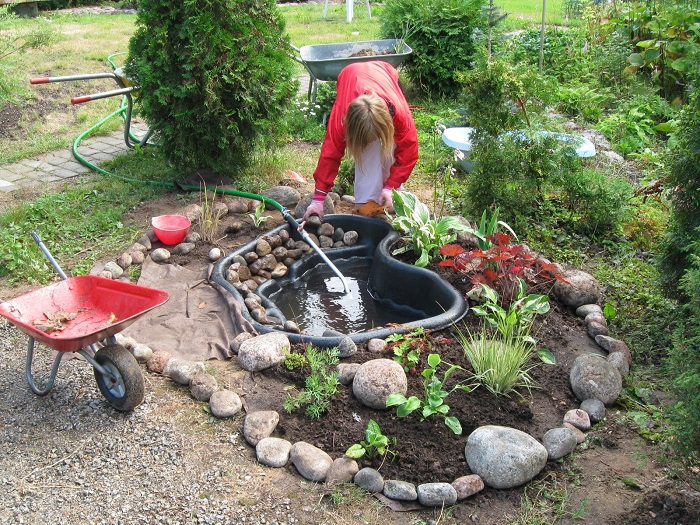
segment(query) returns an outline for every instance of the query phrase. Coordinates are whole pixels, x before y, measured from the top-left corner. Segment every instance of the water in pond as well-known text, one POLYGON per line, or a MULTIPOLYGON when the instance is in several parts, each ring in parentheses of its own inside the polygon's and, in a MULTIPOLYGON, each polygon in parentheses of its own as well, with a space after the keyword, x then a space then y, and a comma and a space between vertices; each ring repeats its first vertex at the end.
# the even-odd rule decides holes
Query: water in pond
POLYGON ((350 266, 344 265, 338 267, 348 282, 350 293, 344 295, 342 281, 324 265, 311 270, 299 279, 288 284, 270 297, 287 319, 296 321, 303 333, 312 336, 322 336, 324 331, 330 329, 346 334, 370 330, 381 327, 389 323, 408 323, 423 318, 423 314, 414 310, 405 311, 388 307, 374 300, 367 289, 370 267, 366 262, 360 265, 356 263, 350 266))

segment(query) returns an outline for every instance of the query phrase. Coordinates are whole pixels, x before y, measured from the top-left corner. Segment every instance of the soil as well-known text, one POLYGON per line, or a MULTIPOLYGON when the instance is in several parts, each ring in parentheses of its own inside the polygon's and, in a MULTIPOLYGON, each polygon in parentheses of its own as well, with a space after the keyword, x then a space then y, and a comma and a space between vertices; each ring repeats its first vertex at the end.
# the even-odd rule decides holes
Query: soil
MULTIPOLYGON (((234 360, 207 364, 217 370, 217 380, 242 394, 245 410, 273 409, 281 413, 276 435, 292 442, 304 440, 325 450, 333 457, 340 457, 350 446, 363 440, 368 421, 373 418, 386 436, 398 440, 392 448, 396 453, 395 459, 360 461, 360 466, 373 466, 387 479, 400 479, 416 483, 451 480, 470 473, 463 454, 467 435, 478 426, 490 424, 508 426, 527 432, 539 441, 548 429, 560 426, 565 412, 579 405, 569 386, 569 370, 574 359, 579 353, 599 351, 574 314, 553 301, 551 312, 536 325, 537 340, 556 356, 556 365, 539 365, 530 372, 538 386, 530 392, 522 390, 507 397, 496 397, 481 386, 469 393, 457 391, 449 396, 450 414, 462 421, 463 435, 456 436, 440 421, 420 421, 418 417, 397 418, 392 411, 371 411, 358 403, 349 387, 341 386, 327 414, 313 421, 300 410, 288 414, 281 406, 291 388, 302 389, 309 370, 304 367, 292 372, 281 366, 254 374, 242 372, 234 360)), ((571 456, 551 463, 527 486, 509 490, 487 489, 443 512, 392 504, 393 510, 383 507, 377 511, 376 522, 407 524, 420 520, 448 523, 534 523, 536 517, 546 523, 578 523, 660 525, 700 523, 700 495, 696 489, 699 472, 677 470, 670 452, 642 438, 618 405, 609 408, 606 419, 588 431, 586 440, 571 456), (583 521, 574 518, 581 511, 583 521)), ((222 218, 218 245, 226 254, 283 222, 280 212, 269 210, 265 214, 271 216, 263 229, 257 228, 246 214, 222 218), (242 222, 243 228, 232 230, 232 222, 242 222)), ((174 194, 144 203, 127 213, 123 222, 148 231, 151 217, 182 210, 183 197, 174 194)), ((438 352, 444 361, 468 368, 453 328, 430 333, 431 352, 438 352)), ((322 500, 339 502, 338 515, 364 517, 370 496, 352 497, 348 488, 342 487, 322 492, 322 500)), ((291 465, 269 477, 267 492, 306 486, 291 465)), ((185 266, 205 262, 212 245, 201 243, 188 256, 174 256, 169 262, 185 266)), ((300 515, 320 496, 297 490, 300 515)), ((409 395, 422 395, 422 379, 419 373, 409 376, 409 395)), ((361 362, 375 357, 363 343, 356 354, 343 362, 361 362)), ((457 288, 465 291, 467 286, 452 274, 442 274, 457 288)), ((18 287, 12 290, 0 289, 3 298, 11 297, 28 290, 18 287)), ((150 389, 164 388, 162 381, 147 380, 150 389)), ((350 213, 349 204, 340 203, 336 212, 350 213)), ((425 366, 427 351, 422 354, 418 370, 425 366)), ((473 316, 466 317, 467 326, 476 326, 473 316)), ((0 208, 13 204, 6 195, 0 208)), ((331 523, 310 518, 302 523, 331 523)), ((304 352, 304 346, 294 345, 293 352, 304 352)), ((347 517, 347 523, 363 523, 347 517)), ((207 443, 202 444, 202 454, 206 454, 207 443)), ((194 194, 189 202, 200 202, 194 194)), ((249 459, 255 463, 252 447, 249 459)), ((432 268, 442 273, 452 270, 432 268)))

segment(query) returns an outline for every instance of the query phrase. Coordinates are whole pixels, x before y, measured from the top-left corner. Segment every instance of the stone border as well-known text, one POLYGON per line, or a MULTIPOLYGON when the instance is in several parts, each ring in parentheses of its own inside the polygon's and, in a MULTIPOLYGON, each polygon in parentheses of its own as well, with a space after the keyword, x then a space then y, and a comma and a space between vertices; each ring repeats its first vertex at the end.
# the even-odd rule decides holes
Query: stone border
MULTIPOLYGON (((324 451, 306 442, 292 443, 272 436, 280 417, 276 411, 263 411, 246 414, 242 432, 247 442, 256 448, 256 458, 260 463, 275 468, 285 467, 291 461, 301 476, 310 481, 323 482, 328 486, 343 482, 352 482, 367 491, 404 503, 417 502, 425 507, 450 506, 479 492, 486 486, 500 489, 517 487, 532 480, 546 465, 547 460, 557 460, 573 452, 585 439, 585 432, 606 416, 606 406, 616 402, 622 388, 622 378, 628 375, 632 359, 630 350, 623 341, 610 337, 606 321, 600 306, 600 285, 591 275, 577 270, 562 273, 563 280, 555 284, 554 293, 563 304, 575 310, 577 316, 582 319, 587 333, 607 355, 583 354, 577 357, 570 373, 571 386, 581 405, 565 414, 561 426, 548 430, 544 435, 541 443, 531 436, 515 429, 490 425, 478 428, 468 436, 465 453, 471 473, 450 482, 431 482, 418 485, 399 480, 384 480, 379 472, 368 467, 360 469, 356 461, 343 455, 334 460, 324 451), (528 465, 510 464, 503 468, 503 460, 510 455, 500 452, 489 455, 479 443, 485 441, 489 450, 500 450, 500 446, 510 447, 515 438, 520 440, 516 446, 519 456, 525 448, 531 451, 528 465), (502 473, 515 470, 515 477, 502 473)), ((242 410, 242 401, 233 390, 220 390, 215 378, 205 372, 204 363, 178 359, 164 351, 154 351, 118 333, 117 340, 132 352, 140 363, 146 363, 149 371, 162 374, 189 388, 191 394, 197 401, 208 402, 214 417, 231 417, 242 410)), ((291 346, 284 333, 274 332, 255 336, 248 334, 236 341, 239 346, 254 346, 256 340, 265 339, 265 348, 276 347, 269 364, 254 371, 271 367, 284 360, 284 348, 291 346)), ((343 381, 346 386, 355 378, 352 373, 343 381)))

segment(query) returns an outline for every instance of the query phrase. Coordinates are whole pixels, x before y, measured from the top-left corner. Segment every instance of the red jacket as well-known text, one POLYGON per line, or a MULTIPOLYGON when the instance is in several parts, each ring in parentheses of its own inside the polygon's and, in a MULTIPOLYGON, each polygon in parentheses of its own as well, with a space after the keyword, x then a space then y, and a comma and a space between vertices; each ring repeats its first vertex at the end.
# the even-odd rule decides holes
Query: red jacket
POLYGON ((344 120, 349 104, 356 98, 366 93, 374 93, 391 103, 394 109, 393 119, 395 148, 394 155, 395 161, 390 170, 390 175, 385 185, 395 189, 407 180, 418 159, 418 144, 416 128, 407 102, 400 88, 398 73, 392 65, 381 61, 366 61, 352 63, 343 68, 339 74, 336 87, 337 95, 330 116, 319 160, 314 175, 316 188, 325 192, 330 191, 338 173, 340 163, 345 153, 346 146, 344 120))

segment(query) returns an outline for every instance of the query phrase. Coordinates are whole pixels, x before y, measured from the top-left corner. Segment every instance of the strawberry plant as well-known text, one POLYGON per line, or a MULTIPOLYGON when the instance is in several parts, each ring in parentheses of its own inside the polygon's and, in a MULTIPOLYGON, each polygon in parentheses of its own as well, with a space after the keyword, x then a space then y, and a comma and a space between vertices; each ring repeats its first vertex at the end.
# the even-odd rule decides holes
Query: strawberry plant
POLYGON ((399 334, 393 334, 386 338, 394 354, 394 360, 401 364, 405 372, 412 375, 415 375, 421 352, 431 350, 431 345, 428 336, 430 332, 421 327, 418 327, 409 333, 399 334))
POLYGON ((461 435, 462 427, 458 418, 447 415, 450 408, 445 401, 449 394, 458 389, 470 392, 473 388, 460 382, 450 389, 446 390, 445 384, 449 376, 456 370, 464 370, 458 365, 449 365, 441 380, 437 374, 437 368, 442 362, 439 354, 434 353, 427 356, 428 367, 422 371, 424 390, 423 400, 414 395, 407 398, 402 393, 395 393, 388 396, 386 403, 386 407, 397 406, 397 417, 405 417, 415 411, 420 409, 421 421, 437 416, 443 418, 445 425, 457 435, 461 435))
POLYGON ((505 302, 509 303, 518 291, 518 278, 522 279, 529 284, 540 284, 544 281, 551 281, 555 279, 566 282, 558 273, 556 265, 541 258, 524 244, 511 245, 511 236, 498 232, 486 237, 492 243, 488 249, 478 249, 467 250, 461 246, 456 244, 441 246, 439 250, 441 255, 448 258, 440 262, 440 266, 451 267, 458 272, 468 274, 473 285, 469 293, 482 291, 481 285, 486 285, 491 288, 500 291, 505 302))

